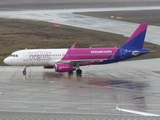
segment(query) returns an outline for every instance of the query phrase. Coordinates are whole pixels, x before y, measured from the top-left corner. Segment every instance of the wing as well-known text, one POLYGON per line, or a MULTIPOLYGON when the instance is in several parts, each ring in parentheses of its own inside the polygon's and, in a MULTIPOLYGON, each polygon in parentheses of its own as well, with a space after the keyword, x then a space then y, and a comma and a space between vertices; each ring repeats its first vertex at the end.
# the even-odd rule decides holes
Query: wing
POLYGON ((62 60, 57 62, 60 63, 79 63, 92 62, 103 62, 103 60, 108 60, 106 59, 83 59, 79 60, 62 60))

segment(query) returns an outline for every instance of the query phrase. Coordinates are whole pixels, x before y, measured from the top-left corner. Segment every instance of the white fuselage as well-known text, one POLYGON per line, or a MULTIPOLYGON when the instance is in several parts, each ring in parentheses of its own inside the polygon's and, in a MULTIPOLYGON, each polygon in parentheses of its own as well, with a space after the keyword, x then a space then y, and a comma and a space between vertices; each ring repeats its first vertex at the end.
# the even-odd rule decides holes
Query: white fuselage
POLYGON ((61 60, 66 53, 68 49, 28 49, 24 50, 21 50, 14 52, 3 61, 9 65, 20 66, 41 66, 54 65, 57 61, 61 60))

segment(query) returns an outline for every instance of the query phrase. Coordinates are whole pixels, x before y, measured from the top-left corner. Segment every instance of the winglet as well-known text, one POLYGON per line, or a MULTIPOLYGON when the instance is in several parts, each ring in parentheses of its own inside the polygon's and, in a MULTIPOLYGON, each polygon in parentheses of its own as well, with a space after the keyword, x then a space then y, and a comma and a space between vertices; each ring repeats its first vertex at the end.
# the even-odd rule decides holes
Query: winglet
POLYGON ((148 25, 149 24, 143 23, 139 25, 139 26, 131 36, 121 48, 141 48, 139 49, 143 48, 144 41, 147 29, 148 25))
POLYGON ((76 46, 76 42, 72 45, 71 49, 74 49, 76 46))

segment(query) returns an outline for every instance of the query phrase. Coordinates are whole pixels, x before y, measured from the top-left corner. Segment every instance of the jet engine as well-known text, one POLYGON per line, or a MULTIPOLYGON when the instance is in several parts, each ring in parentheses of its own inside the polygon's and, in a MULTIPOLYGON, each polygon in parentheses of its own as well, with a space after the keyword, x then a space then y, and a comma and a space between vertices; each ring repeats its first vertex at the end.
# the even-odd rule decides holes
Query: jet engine
POLYGON ((55 71, 58 72, 69 72, 74 70, 73 65, 71 64, 70 64, 59 63, 55 64, 55 71))

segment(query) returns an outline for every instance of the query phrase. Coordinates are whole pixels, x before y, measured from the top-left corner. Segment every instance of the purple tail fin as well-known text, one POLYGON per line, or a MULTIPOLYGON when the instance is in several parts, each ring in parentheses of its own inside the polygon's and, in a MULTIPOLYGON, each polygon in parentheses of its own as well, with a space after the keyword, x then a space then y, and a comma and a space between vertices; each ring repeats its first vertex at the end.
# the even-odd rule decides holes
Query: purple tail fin
POLYGON ((143 48, 143 46, 145 38, 147 28, 148 24, 144 23, 142 24, 139 25, 139 26, 132 35, 126 42, 123 46, 120 47, 122 48, 141 48, 139 49, 143 48))

